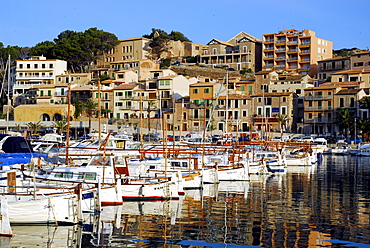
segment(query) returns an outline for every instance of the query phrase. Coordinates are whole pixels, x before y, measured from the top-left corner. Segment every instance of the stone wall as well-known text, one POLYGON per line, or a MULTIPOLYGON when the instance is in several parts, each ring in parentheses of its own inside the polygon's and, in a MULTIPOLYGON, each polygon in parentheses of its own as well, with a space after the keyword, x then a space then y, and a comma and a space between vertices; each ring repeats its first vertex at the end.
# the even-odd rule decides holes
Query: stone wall
MULTIPOLYGON (((224 78, 226 75, 226 70, 222 69, 218 69, 203 68, 196 66, 172 66, 170 69, 179 74, 186 76, 194 77, 201 76, 208 77, 214 79, 224 78)), ((239 72, 240 71, 229 71, 228 76, 231 77, 239 77, 241 76, 239 72)))

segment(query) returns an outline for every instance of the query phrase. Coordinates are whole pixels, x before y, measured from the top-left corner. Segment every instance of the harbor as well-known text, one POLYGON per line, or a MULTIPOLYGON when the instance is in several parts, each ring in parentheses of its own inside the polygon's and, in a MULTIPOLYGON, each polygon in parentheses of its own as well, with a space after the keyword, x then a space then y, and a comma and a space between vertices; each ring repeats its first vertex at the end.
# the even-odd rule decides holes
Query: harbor
POLYGON ((352 247, 366 247, 370 244, 369 233, 369 215, 367 205, 369 201, 368 190, 369 169, 366 162, 366 157, 356 156, 323 155, 318 162, 310 166, 289 166, 285 173, 274 173, 251 176, 249 181, 221 182, 217 184, 209 184, 200 189, 185 190, 185 194, 176 200, 152 201, 124 201, 122 205, 102 207, 101 211, 84 214, 84 223, 70 226, 47 225, 35 229, 22 226, 12 226, 14 237, 2 237, 0 247, 12 247, 16 246, 29 247, 104 247, 255 247, 342 247, 350 245, 352 247))

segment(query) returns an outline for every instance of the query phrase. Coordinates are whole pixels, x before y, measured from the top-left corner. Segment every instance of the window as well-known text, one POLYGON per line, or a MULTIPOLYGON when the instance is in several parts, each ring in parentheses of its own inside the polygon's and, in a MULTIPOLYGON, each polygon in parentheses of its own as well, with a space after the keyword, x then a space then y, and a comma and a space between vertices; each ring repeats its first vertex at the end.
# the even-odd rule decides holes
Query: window
POLYGON ((262 107, 257 107, 257 115, 262 115, 262 107))
POLYGON ((301 89, 296 89, 296 94, 298 94, 298 95, 302 93, 301 89))
POLYGON ((47 67, 45 66, 47 65, 43 64, 40 66, 44 69, 47 67))
POLYGON ((193 93, 196 94, 198 93, 198 89, 193 89, 193 93))
POLYGON ((363 66, 363 62, 357 62, 353 64, 354 67, 361 66, 363 66))
POLYGON ((284 102, 286 102, 286 97, 283 97, 282 100, 284 102))
POLYGON ((34 64, 34 68, 37 69, 38 68, 38 64, 34 64))
POLYGON ((27 69, 30 69, 30 64, 27 64, 27 69))
POLYGON ((241 86, 240 89, 240 91, 245 91, 245 86, 241 86))
POLYGON ((247 110, 243 110, 242 112, 242 116, 245 117, 249 116, 248 115, 248 111, 247 110))
POLYGON ((204 93, 210 93, 210 89, 209 88, 205 88, 204 91, 204 93))
POLYGON ((53 68, 53 64, 49 64, 49 68, 53 68))
POLYGON ((286 109, 288 109, 284 106, 282 107, 281 108, 281 113, 282 115, 286 115, 287 113, 286 109))
POLYGON ((78 175, 78 179, 87 180, 96 180, 96 173, 94 172, 79 172, 78 175))
POLYGON ((339 101, 339 107, 344 107, 344 98, 340 98, 339 101))
POLYGON ((225 115, 225 111, 218 111, 218 117, 224 117, 225 115))
POLYGON ((51 90, 48 90, 48 96, 51 96, 51 90))
POLYGON ((271 117, 271 107, 266 107, 265 112, 265 116, 267 117, 271 117))
POLYGON ((350 98, 350 107, 353 107, 351 108, 355 107, 355 99, 354 98, 350 98))
POLYGON ((19 68, 22 69, 23 69, 23 64, 19 64, 19 68))

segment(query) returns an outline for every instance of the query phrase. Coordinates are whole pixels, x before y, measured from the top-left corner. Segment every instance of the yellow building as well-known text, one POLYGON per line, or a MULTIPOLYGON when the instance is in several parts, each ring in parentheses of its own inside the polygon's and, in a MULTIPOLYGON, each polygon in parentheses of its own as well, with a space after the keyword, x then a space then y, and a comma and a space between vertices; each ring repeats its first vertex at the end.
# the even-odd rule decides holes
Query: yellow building
MULTIPOLYGON (((68 109, 68 104, 63 104, 43 105, 31 104, 29 105, 20 105, 14 108, 14 121, 54 121, 61 120, 67 117, 68 109)), ((70 107, 70 115, 73 116, 74 111, 74 107, 72 104, 70 107)))

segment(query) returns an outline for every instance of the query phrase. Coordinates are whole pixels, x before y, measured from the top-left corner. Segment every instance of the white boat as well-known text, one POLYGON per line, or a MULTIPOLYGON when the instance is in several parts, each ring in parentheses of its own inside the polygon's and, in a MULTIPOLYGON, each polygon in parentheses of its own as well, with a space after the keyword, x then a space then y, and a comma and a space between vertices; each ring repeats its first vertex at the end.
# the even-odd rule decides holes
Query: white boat
POLYGON ((339 140, 336 144, 334 148, 332 150, 332 154, 335 155, 349 155, 350 149, 348 146, 348 144, 343 140, 339 140))

